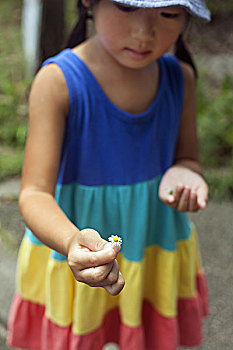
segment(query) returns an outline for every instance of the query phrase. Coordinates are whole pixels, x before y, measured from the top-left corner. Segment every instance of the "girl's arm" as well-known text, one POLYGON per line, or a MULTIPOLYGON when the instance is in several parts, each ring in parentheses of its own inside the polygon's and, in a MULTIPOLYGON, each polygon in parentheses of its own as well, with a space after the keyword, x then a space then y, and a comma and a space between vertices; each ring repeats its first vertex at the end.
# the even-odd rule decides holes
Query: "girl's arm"
POLYGON ((185 63, 181 63, 184 77, 184 103, 176 151, 174 164, 164 175, 160 185, 159 192, 160 199, 170 206, 180 211, 196 211, 200 209, 204 209, 206 205, 208 197, 208 187, 202 176, 202 171, 199 159, 198 144, 196 117, 196 83, 194 73, 191 67, 185 63))
POLYGON ((107 286, 111 294, 117 294, 123 287, 124 280, 119 273, 118 265, 115 259, 118 253, 119 249, 114 248, 101 238, 96 231, 88 229, 81 231, 69 220, 54 200, 54 194, 60 159, 66 121, 69 110, 69 97, 64 77, 58 66, 51 64, 41 69, 36 77, 32 87, 29 102, 29 131, 26 146, 21 189, 19 197, 19 205, 21 213, 26 224, 42 243, 68 257, 69 264, 76 279, 92 286, 107 286))

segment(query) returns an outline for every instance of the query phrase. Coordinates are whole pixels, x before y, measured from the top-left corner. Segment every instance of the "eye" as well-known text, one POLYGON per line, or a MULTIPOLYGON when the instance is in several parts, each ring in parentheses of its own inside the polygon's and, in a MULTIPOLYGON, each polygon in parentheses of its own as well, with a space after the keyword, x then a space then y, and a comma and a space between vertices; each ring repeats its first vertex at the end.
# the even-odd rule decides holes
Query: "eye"
POLYGON ((161 12, 161 16, 169 19, 173 19, 179 17, 180 14, 178 13, 165 12, 161 12))
POLYGON ((137 10, 138 8, 131 6, 127 6, 117 3, 115 3, 115 5, 120 11, 125 12, 133 12, 137 10))

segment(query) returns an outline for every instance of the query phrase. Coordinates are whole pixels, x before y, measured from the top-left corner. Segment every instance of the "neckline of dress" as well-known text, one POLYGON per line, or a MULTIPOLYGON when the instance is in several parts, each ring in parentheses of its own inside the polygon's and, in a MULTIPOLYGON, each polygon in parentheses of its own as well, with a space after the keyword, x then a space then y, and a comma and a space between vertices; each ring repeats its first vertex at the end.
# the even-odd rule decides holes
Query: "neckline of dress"
POLYGON ((159 101, 164 89, 164 67, 162 57, 158 59, 159 69, 159 80, 158 89, 156 94, 152 102, 148 108, 144 111, 140 113, 134 114, 121 109, 110 100, 97 80, 95 76, 91 70, 87 65, 72 49, 68 48, 68 49, 64 50, 68 52, 73 56, 74 56, 83 67, 94 85, 101 95, 106 106, 110 108, 112 114, 118 118, 122 119, 125 121, 132 123, 137 122, 141 122, 145 121, 150 118, 153 113, 151 112, 154 110, 155 106, 159 101))

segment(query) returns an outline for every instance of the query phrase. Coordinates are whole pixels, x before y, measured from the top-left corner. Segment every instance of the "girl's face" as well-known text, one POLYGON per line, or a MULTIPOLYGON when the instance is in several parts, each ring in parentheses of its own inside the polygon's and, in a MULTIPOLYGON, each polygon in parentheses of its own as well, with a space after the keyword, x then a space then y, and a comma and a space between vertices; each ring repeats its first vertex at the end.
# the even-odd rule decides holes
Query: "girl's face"
POLYGON ((184 28, 187 17, 186 11, 181 7, 176 6, 152 9, 131 7, 127 6, 108 0, 101 0, 98 4, 94 6, 94 17, 96 33, 96 37, 98 44, 120 64, 129 68, 143 68, 153 61, 157 59, 167 52, 176 41, 179 35, 184 28))

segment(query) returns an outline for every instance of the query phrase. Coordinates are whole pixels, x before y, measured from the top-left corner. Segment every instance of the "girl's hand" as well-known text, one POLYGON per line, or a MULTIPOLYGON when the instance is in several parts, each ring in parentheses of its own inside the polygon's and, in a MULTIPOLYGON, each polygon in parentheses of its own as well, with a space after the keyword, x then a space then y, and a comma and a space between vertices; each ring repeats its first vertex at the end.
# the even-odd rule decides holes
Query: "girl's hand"
POLYGON ((208 198, 208 187, 202 176, 195 172, 181 165, 175 165, 168 169, 164 175, 160 184, 159 189, 159 197, 164 203, 173 208, 179 211, 184 212, 195 212, 206 207, 207 202, 208 198))
POLYGON ((71 269, 76 280, 87 284, 93 287, 103 287, 112 295, 118 295, 124 286, 124 280, 119 270, 118 264, 116 260, 116 257, 120 249, 120 246, 112 246, 112 244, 102 239, 98 233, 98 232, 92 229, 84 229, 77 234, 71 242, 68 254, 68 262, 71 269))

